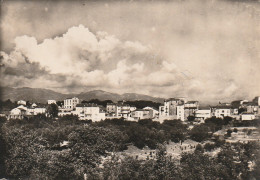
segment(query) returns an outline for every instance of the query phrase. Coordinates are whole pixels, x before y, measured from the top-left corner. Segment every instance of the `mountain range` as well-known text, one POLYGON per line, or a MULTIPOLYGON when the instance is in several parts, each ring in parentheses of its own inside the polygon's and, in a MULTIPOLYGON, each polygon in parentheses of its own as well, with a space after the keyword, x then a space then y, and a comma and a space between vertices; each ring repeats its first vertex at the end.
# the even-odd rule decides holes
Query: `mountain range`
POLYGON ((126 93, 122 94, 112 93, 101 90, 94 90, 86 92, 82 92, 78 94, 65 94, 53 91, 53 90, 37 88, 32 88, 26 87, 18 88, 6 87, 2 87, 0 88, 1 94, 1 100, 5 100, 9 99, 13 101, 23 100, 32 102, 36 102, 45 103, 49 100, 51 99, 56 100, 63 100, 67 98, 73 97, 77 97, 81 100, 86 100, 97 99, 102 101, 107 100, 111 100, 115 102, 122 100, 130 101, 141 100, 158 102, 162 103, 164 99, 162 98, 154 97, 146 95, 133 93, 126 93))

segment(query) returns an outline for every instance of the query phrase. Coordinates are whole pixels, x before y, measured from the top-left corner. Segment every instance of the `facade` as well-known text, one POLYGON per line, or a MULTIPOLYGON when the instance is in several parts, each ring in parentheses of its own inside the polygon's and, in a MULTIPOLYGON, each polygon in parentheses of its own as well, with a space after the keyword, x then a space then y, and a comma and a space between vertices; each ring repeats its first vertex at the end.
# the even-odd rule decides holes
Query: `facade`
POLYGON ((184 107, 184 119, 187 120, 189 116, 194 116, 195 118, 195 112, 199 109, 196 107, 184 107))
POLYGON ((10 113, 7 118, 8 120, 13 119, 23 119, 26 114, 27 108, 22 105, 18 107, 11 110, 10 113))
POLYGON ((259 110, 259 108, 258 104, 254 102, 249 102, 251 103, 247 103, 246 107, 247 111, 247 113, 258 114, 259 110))
POLYGON ((117 104, 116 110, 116 114, 115 112, 117 118, 118 117, 121 118, 119 117, 128 118, 129 116, 131 111, 130 110, 131 106, 130 108, 130 105, 126 104, 119 104, 118 106, 117 104))
POLYGON ((47 104, 56 104, 56 100, 49 100, 48 99, 47 104))
POLYGON ((107 116, 111 118, 111 117, 118 118, 124 118, 128 119, 131 115, 131 112, 135 111, 136 109, 137 108, 124 103, 124 101, 120 101, 117 103, 108 103, 106 107, 107 116))
POLYGON ((241 119, 242 121, 247 120, 252 120, 256 118, 255 114, 249 113, 242 113, 241 115, 241 119))
POLYGON ((45 107, 37 107, 33 108, 28 108, 26 112, 27 115, 35 115, 42 114, 46 114, 46 110, 47 111, 45 107))
POLYGON ((209 118, 213 117, 211 115, 211 110, 209 109, 198 109, 200 110, 196 110, 195 113, 195 118, 199 120, 203 120, 203 121, 208 118, 209 118))
POLYGON ((114 103, 108 103, 106 107, 106 109, 107 113, 111 114, 116 113, 116 109, 117 105, 114 103))
POLYGON ((92 120, 94 122, 98 121, 105 120, 105 112, 101 112, 100 107, 95 104, 91 104, 85 103, 87 104, 77 104, 75 110, 76 111, 72 111, 73 114, 78 116, 80 120, 92 120))
POLYGON ((131 117, 135 120, 150 119, 151 119, 153 115, 152 110, 146 109, 138 109, 132 112, 131 113, 131 117))
POLYGON ((172 98, 164 101, 164 106, 160 106, 159 109, 159 118, 162 119, 162 118, 169 119, 178 119, 182 121, 186 121, 189 116, 195 116, 195 113, 199 106, 199 102, 197 101, 187 101, 186 103, 185 99, 181 98, 172 98))
POLYGON ((232 116, 231 111, 232 113, 231 108, 232 110, 231 106, 225 106, 222 105, 220 106, 211 107, 212 115, 212 116, 216 116, 218 118, 223 118, 227 116, 231 116, 231 114, 232 116))
POLYGON ((64 108, 70 110, 71 110, 75 109, 77 104, 79 104, 79 99, 76 97, 72 97, 74 98, 69 98, 64 100, 64 108))
POLYGON ((182 121, 186 120, 185 119, 184 105, 184 104, 180 105, 177 105, 177 119, 178 119, 182 121))
POLYGON ((162 118, 167 118, 176 119, 181 117, 181 115, 179 113, 177 114, 178 111, 176 110, 180 110, 182 107, 177 108, 178 105, 184 105, 184 101, 183 99, 171 98, 164 101, 164 106, 160 106, 159 109, 159 117, 162 118))
POLYGON ((159 116, 159 111, 156 109, 152 107, 146 107, 142 109, 147 110, 151 110, 152 114, 152 118, 158 118, 159 116))

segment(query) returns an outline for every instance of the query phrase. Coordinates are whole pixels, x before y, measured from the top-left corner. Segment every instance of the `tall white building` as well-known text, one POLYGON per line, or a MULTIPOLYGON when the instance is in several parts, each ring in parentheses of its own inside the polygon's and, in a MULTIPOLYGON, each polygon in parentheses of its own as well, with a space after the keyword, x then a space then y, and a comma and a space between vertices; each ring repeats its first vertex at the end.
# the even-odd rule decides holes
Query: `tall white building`
POLYGON ((72 97, 74 98, 68 98, 64 100, 64 109, 71 110, 75 109, 77 104, 79 104, 79 99, 76 97, 72 97))

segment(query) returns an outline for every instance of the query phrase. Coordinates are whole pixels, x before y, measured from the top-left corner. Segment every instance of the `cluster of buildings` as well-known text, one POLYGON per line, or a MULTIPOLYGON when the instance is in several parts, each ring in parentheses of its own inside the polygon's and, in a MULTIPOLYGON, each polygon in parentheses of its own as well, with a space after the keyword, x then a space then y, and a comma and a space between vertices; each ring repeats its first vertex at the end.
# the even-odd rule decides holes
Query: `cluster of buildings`
POLYGON ((217 106, 199 107, 199 101, 186 101, 185 98, 171 98, 164 101, 164 105, 159 107, 159 120, 170 119, 178 119, 185 122, 189 118, 193 118, 199 122, 204 122, 205 119, 210 118, 214 116, 218 118, 231 117, 238 120, 251 120, 256 119, 257 116, 260 116, 260 97, 256 97, 250 102, 246 100, 242 100, 234 101, 230 103, 219 103, 217 106))
MULTIPOLYGON (((198 122, 202 123, 206 119, 214 116, 218 118, 223 118, 227 116, 234 118, 238 120, 251 120, 256 119, 257 116, 260 116, 260 97, 254 98, 251 102, 244 100, 234 101, 230 103, 220 103, 216 106, 200 107, 198 101, 188 101, 184 98, 171 98, 164 101, 164 104, 157 109, 153 107, 146 107, 142 109, 139 109, 126 103, 124 101, 120 101, 116 103, 109 103, 104 107, 96 104, 90 103, 83 103, 76 97, 64 99, 63 105, 58 107, 59 111, 57 116, 76 115, 81 120, 92 120, 93 122, 107 119, 122 118, 131 121, 137 121, 143 119, 151 119, 162 122, 162 121, 167 119, 170 120, 177 119, 182 121, 186 121, 190 118, 198 122)), ((21 119, 25 116, 31 116, 39 114, 43 114, 47 115, 47 111, 46 107, 51 104, 56 104, 56 100, 48 100, 46 105, 41 105, 34 103, 29 106, 26 105, 26 101, 21 100, 17 102, 19 106, 11 110, 8 116, 8 119, 21 119)))
POLYGON ((35 103, 31 104, 33 105, 27 106, 27 105, 25 101, 18 101, 18 103, 17 103, 19 106, 11 110, 8 116, 6 117, 9 119, 23 119, 25 117, 32 116, 40 114, 46 114, 46 106, 42 105, 38 105, 35 103))

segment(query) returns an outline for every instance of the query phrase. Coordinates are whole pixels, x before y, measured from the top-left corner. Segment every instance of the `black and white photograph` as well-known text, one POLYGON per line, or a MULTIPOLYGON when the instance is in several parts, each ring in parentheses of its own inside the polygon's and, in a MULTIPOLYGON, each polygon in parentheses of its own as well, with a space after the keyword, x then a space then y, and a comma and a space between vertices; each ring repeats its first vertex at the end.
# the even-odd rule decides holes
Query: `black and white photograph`
POLYGON ((260 0, 0 0, 0 180, 260 180, 260 0))

